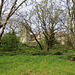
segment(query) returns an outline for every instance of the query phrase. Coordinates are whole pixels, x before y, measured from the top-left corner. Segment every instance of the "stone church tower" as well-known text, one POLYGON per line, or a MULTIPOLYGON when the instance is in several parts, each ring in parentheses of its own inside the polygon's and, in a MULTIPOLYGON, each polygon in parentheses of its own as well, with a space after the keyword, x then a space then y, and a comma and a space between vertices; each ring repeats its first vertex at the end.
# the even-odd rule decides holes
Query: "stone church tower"
POLYGON ((30 32, 29 32, 27 28, 26 30, 26 27, 22 25, 20 28, 20 41, 21 43, 25 43, 30 41, 30 32))

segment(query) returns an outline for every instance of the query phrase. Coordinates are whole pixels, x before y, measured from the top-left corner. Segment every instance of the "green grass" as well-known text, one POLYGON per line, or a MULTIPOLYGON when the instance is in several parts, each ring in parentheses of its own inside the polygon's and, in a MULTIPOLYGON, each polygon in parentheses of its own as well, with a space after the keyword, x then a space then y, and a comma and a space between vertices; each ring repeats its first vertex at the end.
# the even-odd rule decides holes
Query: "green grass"
POLYGON ((27 56, 21 55, 18 55, 14 56, 0 56, 0 75, 75 75, 75 62, 67 60, 62 59, 62 58, 66 58, 68 56, 62 55, 58 56, 54 55, 48 56, 27 56))

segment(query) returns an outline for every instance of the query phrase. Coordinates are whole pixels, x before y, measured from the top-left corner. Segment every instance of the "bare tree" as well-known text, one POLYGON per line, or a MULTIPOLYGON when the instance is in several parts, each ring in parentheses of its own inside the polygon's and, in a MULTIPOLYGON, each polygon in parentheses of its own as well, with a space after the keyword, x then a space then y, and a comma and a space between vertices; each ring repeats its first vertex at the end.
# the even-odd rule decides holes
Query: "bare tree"
POLYGON ((49 0, 45 0, 40 3, 41 4, 36 5, 34 10, 36 10, 34 12, 36 15, 35 19, 37 16, 38 20, 35 21, 38 22, 36 21, 40 22, 41 26, 40 24, 41 30, 43 33, 44 34, 47 46, 46 50, 47 49, 48 51, 51 47, 52 49, 53 43, 54 45, 55 36, 55 32, 61 29, 62 29, 62 24, 63 26, 62 19, 63 18, 61 18, 64 11, 65 10, 60 9, 56 4, 55 1, 49 0))
POLYGON ((9 33, 9 32, 12 33, 13 31, 17 33, 15 34, 19 34, 20 28, 20 27, 17 21, 19 20, 16 18, 10 18, 8 22, 7 21, 7 25, 6 25, 4 34, 9 33))
POLYGON ((1 0, 0 7, 0 26, 1 30, 0 35, 0 45, 1 43, 1 38, 4 32, 5 27, 7 23, 7 22, 9 19, 15 12, 26 0, 23 0, 19 5, 18 3, 18 7, 17 5, 16 7, 17 3, 18 0, 15 0, 12 5, 10 9, 9 8, 9 12, 7 16, 6 15, 6 19, 5 17, 3 21, 2 22, 3 15, 2 17, 2 12, 4 4, 4 3, 8 1, 9 0, 1 0))
POLYGON ((29 10, 27 14, 27 12, 24 12, 23 14, 19 12, 19 13, 16 14, 20 17, 20 20, 17 20, 20 22, 18 23, 22 25, 25 26, 26 29, 33 34, 33 36, 35 39, 41 50, 43 50, 42 46, 38 40, 35 34, 33 27, 32 16, 33 18, 33 11, 29 10))
POLYGON ((67 0, 67 4, 68 14, 69 16, 67 28, 68 32, 68 37, 67 42, 69 39, 69 42, 74 49, 75 51, 75 0, 67 0), (73 5, 70 5, 71 4, 73 5))

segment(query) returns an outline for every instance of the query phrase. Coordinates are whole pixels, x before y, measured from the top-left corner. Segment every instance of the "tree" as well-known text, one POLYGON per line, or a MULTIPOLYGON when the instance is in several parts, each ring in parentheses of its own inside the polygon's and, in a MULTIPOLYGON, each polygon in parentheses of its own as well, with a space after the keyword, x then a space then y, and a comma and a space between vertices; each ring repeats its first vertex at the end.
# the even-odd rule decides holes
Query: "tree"
POLYGON ((47 46, 47 50, 48 50, 53 47, 55 38, 55 32, 56 32, 61 29, 62 29, 62 23, 63 25, 62 21, 62 18, 61 18, 64 11, 64 10, 61 9, 57 6, 55 1, 49 0, 43 0, 41 3, 36 5, 34 9, 35 11, 34 12, 36 16, 35 19, 37 19, 33 22, 38 22, 39 25, 40 23, 41 33, 42 31, 45 37, 45 39, 47 46))
POLYGON ((3 5, 4 7, 5 2, 9 1, 7 0, 1 0, 0 9, 0 26, 1 30, 0 35, 0 45, 1 43, 1 38, 4 32, 5 27, 7 23, 7 22, 9 19, 15 12, 26 0, 22 1, 20 4, 19 3, 17 7, 16 4, 17 6, 17 1, 19 0, 15 0, 12 5, 10 9, 9 8, 9 12, 5 19, 2 21, 3 16, 2 15, 3 5))
POLYGON ((4 34, 9 33, 10 32, 11 34, 14 30, 15 31, 17 35, 18 33, 19 35, 20 27, 17 21, 19 20, 16 18, 10 18, 5 28, 5 30, 4 34))
POLYGON ((75 0, 67 0, 67 6, 69 18, 67 27, 68 29, 68 40, 66 41, 70 40, 68 41, 72 44, 71 45, 75 51, 75 0), (73 6, 70 5, 71 3, 72 5, 73 6))
POLYGON ((33 13, 32 15, 33 12, 32 11, 28 11, 29 14, 28 15, 27 12, 23 14, 19 12, 19 13, 16 14, 22 19, 20 21, 19 19, 19 24, 20 24, 26 27, 27 30, 32 33, 35 39, 39 46, 41 50, 43 50, 42 46, 36 37, 35 32, 33 30, 32 23, 33 25, 32 21, 33 13), (29 13, 29 12, 30 12, 31 13, 29 13))

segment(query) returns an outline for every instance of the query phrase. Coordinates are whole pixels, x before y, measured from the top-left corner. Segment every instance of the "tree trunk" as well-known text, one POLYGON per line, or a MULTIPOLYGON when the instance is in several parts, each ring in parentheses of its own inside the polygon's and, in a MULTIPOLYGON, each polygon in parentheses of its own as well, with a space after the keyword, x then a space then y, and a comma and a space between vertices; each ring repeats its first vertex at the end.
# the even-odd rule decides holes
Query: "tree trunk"
POLYGON ((1 45, 1 35, 0 37, 0 47, 1 45))
POLYGON ((74 30, 73 37, 74 41, 73 40, 74 43, 73 44, 74 52, 75 50, 75 0, 73 3, 73 12, 74 24, 74 30))
POLYGON ((75 50, 75 2, 74 4, 74 52, 75 50))
POLYGON ((50 44, 48 42, 46 50, 49 51, 50 47, 50 44))
POLYGON ((43 49, 40 43, 37 39, 34 33, 32 32, 33 35, 40 48, 42 51, 43 49))
POLYGON ((26 21, 27 25, 26 23, 25 26, 33 35, 40 48, 42 51, 43 49, 40 43, 37 39, 34 33, 31 28, 26 21))

